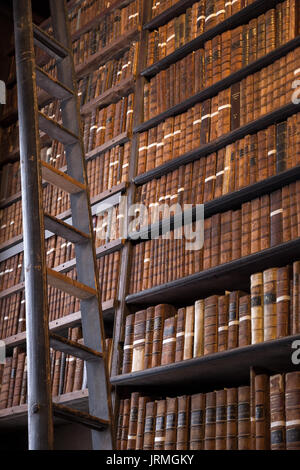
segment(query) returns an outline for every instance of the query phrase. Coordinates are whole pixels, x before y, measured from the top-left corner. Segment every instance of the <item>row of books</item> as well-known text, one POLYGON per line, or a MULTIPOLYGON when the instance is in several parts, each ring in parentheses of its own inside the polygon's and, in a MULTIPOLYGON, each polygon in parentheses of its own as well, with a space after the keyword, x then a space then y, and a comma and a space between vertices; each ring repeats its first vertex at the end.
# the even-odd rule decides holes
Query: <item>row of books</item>
MULTIPOLYGON (((230 74, 252 62, 292 39, 297 35, 298 27, 295 16, 296 6, 296 0, 286 0, 257 18, 252 19, 248 24, 229 30, 207 42, 198 59, 193 59, 199 61, 195 71, 202 71, 205 77, 204 83, 208 86, 214 82, 230 74)), ((167 56, 186 43, 194 39, 207 29, 205 19, 205 8, 203 4, 196 3, 184 13, 149 34, 148 45, 148 62, 149 66, 167 56)), ((225 20, 225 10, 219 10, 218 23, 225 20)), ((189 61, 182 63, 188 65, 189 61)))
POLYGON ((95 235, 95 241, 96 247, 102 246, 110 241, 116 240, 120 239, 120 225, 118 222, 120 218, 119 215, 119 207, 118 205, 105 212, 94 217, 93 218, 94 229, 95 235))
POLYGON ((0 244, 1 244, 10 239, 22 233, 22 206, 21 201, 18 201, 13 204, 5 208, 0 210, 0 244))
POLYGON ((136 75, 138 48, 139 43, 133 42, 129 50, 124 53, 120 58, 111 60, 101 66, 90 74, 79 80, 78 85, 78 92, 80 99, 80 105, 82 106, 87 103, 103 94, 106 91, 119 84, 123 81, 136 75))
POLYGON ((71 31, 71 35, 84 26, 111 6, 111 1, 107 0, 83 0, 76 3, 69 11, 69 22, 71 31))
MULTIPOLYGON (((25 314, 26 308, 24 293, 25 292, 22 291, 0 298, 0 338, 10 337, 25 330, 26 326, 25 314)), ((118 286, 120 256, 120 252, 114 252, 97 260, 97 264, 99 271, 99 280, 102 299, 102 303, 109 300, 116 299, 118 286)), ((52 287, 48 286, 48 295, 49 321, 53 321, 75 312, 80 311, 80 300, 70 295, 52 287)), ((20 258, 16 256, 2 263, 0 268, 5 274, 1 277, 1 281, 6 280, 0 287, 1 291, 11 287, 25 278, 16 279, 21 268, 15 268, 15 263, 20 258)), ((75 281, 77 277, 76 269, 71 269, 65 274, 75 281)), ((56 253, 50 249, 47 260, 51 268, 51 257, 55 258, 56 253)))
POLYGON ((176 397, 157 398, 143 395, 137 392, 132 393, 130 398, 121 399, 120 404, 117 431, 117 448, 121 450, 232 450, 300 450, 299 434, 300 402, 300 372, 296 371, 285 374, 278 374, 269 376, 265 374, 258 374, 253 379, 250 386, 244 386, 191 395, 184 395, 176 397))
MULTIPOLYGON (((17 162, 13 163, 9 163, 1 167, 0 174, 0 200, 1 202, 21 191, 20 168, 20 164, 18 160, 17 162)), ((0 159, 1 162, 1 156, 0 159)))
POLYGON ((19 254, 9 258, 7 260, 0 262, 0 291, 5 290, 17 284, 24 281, 23 272, 23 252, 19 253, 19 254))
POLYGON ((73 48, 74 64, 76 65, 84 63, 88 58, 107 46, 124 34, 137 28, 140 23, 141 0, 135 0, 121 10, 116 10, 103 17, 103 20, 89 31, 81 35, 80 38, 73 42, 73 48))
MULTIPOLYGON (((227 18, 236 13, 247 6, 251 4, 255 0, 234 0, 230 1, 220 0, 202 0, 196 3, 198 9, 197 17, 204 15, 205 24, 208 23, 208 27, 211 28, 219 23, 219 16, 225 15, 224 18, 227 18)), ((162 13, 167 9, 175 5, 179 0, 152 0, 152 18, 154 18, 162 13)))
MULTIPOLYGON (((253 74, 249 75, 243 80, 220 92, 212 98, 203 102, 202 106, 211 101, 211 106, 207 104, 205 119, 214 121, 215 135, 219 136, 235 128, 243 125, 291 101, 293 91, 292 84, 299 74, 299 69, 296 64, 299 64, 300 48, 297 48, 270 65, 253 74)), ((176 64, 168 69, 161 72, 144 85, 144 120, 147 121, 192 96, 200 88, 194 88, 193 83, 196 77, 197 84, 201 74, 193 67, 191 71, 185 64, 189 57, 182 60, 183 67, 181 72, 176 71, 176 64)), ((209 87, 209 82, 204 80, 205 88, 209 87)), ((217 67, 209 69, 216 71, 217 67)), ((197 57, 196 53, 192 58, 197 57)), ((200 115, 198 119, 202 120, 200 115)))
POLYGON ((126 321, 122 373, 128 373, 190 359, 231 349, 300 333, 300 285, 299 280, 300 262, 296 261, 293 265, 279 268, 271 268, 259 273, 253 274, 250 280, 250 294, 240 291, 227 292, 223 295, 213 295, 197 301, 193 305, 176 310, 173 306, 164 304, 149 308, 127 316, 126 321))
MULTIPOLYGON (((151 211, 144 221, 145 225, 156 222, 159 218, 164 218, 161 205, 186 204, 198 204, 205 203, 226 194, 280 173, 300 164, 300 138, 296 128, 300 125, 300 113, 299 113, 278 124, 273 125, 255 134, 249 135, 222 149, 178 168, 137 188, 136 201, 145 204, 151 211)), ((165 162, 161 155, 159 160, 153 158, 153 148, 149 142, 148 149, 140 152, 139 167, 138 173, 142 173, 165 162)), ((179 137, 176 133, 171 153, 176 158, 180 152, 179 137)))
POLYGON ((124 97, 116 103, 113 103, 104 108, 99 108, 83 118, 83 129, 84 127, 83 135, 85 151, 89 152, 102 145, 106 142, 120 135, 121 133, 126 132, 130 134, 132 130, 133 114, 134 98, 134 94, 131 94, 126 97, 124 97))
POLYGON ((241 205, 241 209, 231 210, 216 214, 204 220, 204 224, 200 220, 188 226, 181 227, 167 233, 166 235, 137 244, 133 249, 133 258, 131 274, 130 292, 133 293, 180 278, 235 260, 297 238, 300 236, 299 213, 299 180, 276 191, 254 199, 241 205), (201 228, 203 232, 204 245, 201 249, 201 228))

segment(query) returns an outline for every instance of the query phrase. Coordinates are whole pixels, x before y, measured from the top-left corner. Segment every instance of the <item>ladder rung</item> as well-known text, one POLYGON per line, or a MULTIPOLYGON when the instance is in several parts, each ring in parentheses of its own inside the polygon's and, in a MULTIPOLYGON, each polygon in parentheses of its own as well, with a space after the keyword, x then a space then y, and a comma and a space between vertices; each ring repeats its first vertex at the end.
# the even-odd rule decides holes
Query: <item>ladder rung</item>
POLYGON ((47 274, 48 284, 53 287, 63 291, 73 296, 82 300, 88 299, 97 295, 96 290, 77 281, 72 279, 69 277, 47 267, 47 274))
POLYGON ((77 244, 85 242, 90 239, 89 235, 81 231, 61 220, 49 214, 45 213, 44 218, 45 229, 73 243, 77 243, 77 244))
POLYGON ((43 131, 50 137, 55 140, 57 140, 65 145, 72 145, 78 142, 78 137, 70 131, 57 122, 49 118, 41 112, 39 112, 39 128, 43 131))
POLYGON ((71 422, 74 422, 95 430, 101 431, 107 429, 109 422, 108 420, 101 419, 84 412, 70 408, 64 405, 53 403, 53 414, 57 417, 62 418, 71 422))
POLYGON ((36 66, 36 79, 37 85, 48 93, 52 97, 62 100, 68 99, 75 96, 74 95, 71 89, 70 89, 60 82, 51 76, 43 70, 40 67, 36 66))
POLYGON ((44 180, 58 187, 64 191, 70 194, 75 194, 86 190, 86 186, 68 175, 49 164, 47 162, 41 161, 42 169, 42 176, 44 180))
POLYGON ((43 30, 37 26, 38 25, 33 24, 33 28, 34 42, 37 46, 48 53, 52 57, 58 60, 61 60, 70 55, 70 51, 61 44, 53 37, 48 34, 43 30))
POLYGON ((66 354, 79 358, 85 361, 91 361, 98 360, 103 358, 103 354, 85 346, 81 344, 60 336, 53 333, 49 333, 50 341, 50 346, 54 349, 65 353, 66 354))

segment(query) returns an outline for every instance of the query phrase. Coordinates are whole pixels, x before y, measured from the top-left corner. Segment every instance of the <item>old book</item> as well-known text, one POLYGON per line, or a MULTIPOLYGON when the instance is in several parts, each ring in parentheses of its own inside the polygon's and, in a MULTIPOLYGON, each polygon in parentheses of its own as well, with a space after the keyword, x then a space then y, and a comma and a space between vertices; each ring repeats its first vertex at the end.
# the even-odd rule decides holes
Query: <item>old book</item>
POLYGON ((157 403, 156 416, 155 420, 154 443, 154 450, 164 450, 165 446, 166 420, 166 400, 158 400, 157 403))
POLYGON ((144 364, 144 369, 151 367, 152 361, 152 355, 153 337, 154 315, 154 307, 148 307, 146 311, 146 318, 145 339, 145 343, 144 364))
POLYGON ((161 361, 161 365, 169 364, 175 361, 176 337, 176 329, 177 315, 169 318, 165 319, 163 330, 162 347, 161 361))
POLYGON ((130 399, 126 399, 124 400, 123 417, 122 425, 121 442, 121 450, 125 450, 127 449, 128 431, 129 422, 130 414, 130 399))
POLYGON ((239 298, 239 325, 238 342, 238 346, 241 347, 251 344, 251 299, 249 295, 246 295, 239 298))
POLYGON ((283 239, 283 220, 282 197, 282 193, 281 189, 274 192, 270 194, 270 216, 271 220, 270 235, 270 246, 272 247, 282 243, 283 239))
POLYGON ((123 363, 122 372, 123 374, 128 373, 131 371, 132 363, 133 343, 134 327, 134 321, 135 317, 134 314, 133 314, 126 316, 125 333, 124 342, 123 363))
POLYGON ((195 311, 194 332, 193 358, 194 357, 198 357, 203 355, 204 337, 204 300, 198 300, 197 302, 196 300, 194 307, 195 311))
POLYGON ((276 298, 277 276, 277 268, 271 268, 264 271, 263 274, 264 301, 264 341, 270 340, 276 338, 277 322, 277 307, 276 298))
POLYGON ((241 227, 242 229, 241 220, 241 209, 230 212, 232 213, 232 245, 231 258, 232 260, 239 259, 241 256, 241 227))
POLYGON ((175 450, 176 448, 177 425, 178 403, 177 398, 170 398, 166 397, 166 412, 165 435, 165 445, 164 450, 175 450))
POLYGON ((177 435, 176 450, 184 450, 188 449, 189 435, 189 420, 190 400, 190 396, 185 395, 178 397, 178 410, 177 431, 177 435))
POLYGON ((264 335, 264 330, 263 301, 263 273, 258 273, 251 276, 251 344, 255 344, 263 341, 264 335))
POLYGON ((276 337, 278 338, 288 336, 289 332, 289 314, 291 305, 290 286, 290 267, 283 267, 281 268, 277 268, 277 274, 276 297, 276 337))
MULTIPOLYGON (((233 247, 232 238, 233 233, 232 226, 232 211, 227 211, 221 214, 221 241, 220 245, 221 247, 220 264, 226 263, 232 260, 232 245, 233 247)), ((213 228, 215 225, 213 223, 213 228)))
POLYGON ((132 360, 132 365, 131 370, 132 372, 142 370, 144 366, 145 342, 146 317, 146 309, 136 313, 134 323, 133 343, 132 360))
POLYGON ((140 395, 141 394, 137 392, 133 392, 131 395, 130 404, 130 411, 128 429, 127 446, 127 450, 135 450, 136 448, 137 431, 138 409, 140 395))
POLYGON ((218 317, 217 311, 218 305, 218 296, 214 295, 209 297, 204 300, 204 343, 203 354, 205 355, 213 353, 217 351, 217 339, 218 317))
POLYGON ((121 445, 122 431, 123 417, 124 405, 124 401, 122 398, 120 401, 119 408, 117 425, 116 440, 116 448, 117 450, 121 450, 121 445))
POLYGON ((292 319, 291 332, 292 334, 296 334, 300 332, 300 261, 297 261, 293 263, 293 315, 292 319))
POLYGON ((156 412, 157 402, 155 401, 153 402, 148 402, 146 405, 145 421, 144 436, 143 450, 153 450, 154 446, 154 438, 155 426, 156 412))
POLYGON ((271 450, 285 450, 285 426, 286 422, 285 417, 285 378, 283 374, 277 374, 270 377, 270 442, 271 450))
POLYGON ((227 420, 226 443, 226 450, 234 450, 238 449, 237 439, 238 433, 238 403, 237 388, 229 388, 227 391, 227 420))
POLYGON ((205 394, 201 393, 190 396, 191 397, 190 423, 190 450, 202 450, 203 448, 204 435, 205 423, 205 394))
POLYGON ((193 353, 194 331, 194 327, 195 311, 194 306, 188 306, 190 307, 186 307, 185 323, 184 338, 184 345, 183 360, 190 359, 193 357, 193 353))
POLYGON ((234 291, 229 294, 229 299, 228 322, 228 349, 232 349, 238 347, 239 331, 239 300, 242 294, 240 291, 234 291))
POLYGON ((137 426, 136 441, 136 450, 141 450, 143 449, 144 439, 145 417, 146 413, 146 405, 149 401, 150 399, 149 397, 145 397, 141 396, 143 397, 139 397, 138 408, 137 426))
POLYGON ((12 406, 18 406, 20 402, 21 395, 21 391, 23 376, 24 371, 25 359, 26 355, 25 352, 20 352, 18 356, 18 360, 17 364, 16 375, 14 391, 13 398, 12 406))
POLYGON ((229 300, 229 295, 218 296, 218 351, 220 352, 228 349, 228 322, 229 300))
POLYGON ((205 423, 204 447, 204 450, 215 450, 216 428, 216 392, 207 392, 206 395, 206 400, 205 423))
POLYGON ((185 321, 186 309, 184 308, 180 308, 177 313, 176 337, 175 361, 176 362, 183 360, 184 343, 184 339, 185 321))
POLYGON ((169 318, 176 313, 172 306, 164 304, 161 304, 155 307, 154 318, 153 340, 152 359, 152 367, 155 367, 161 364, 162 343, 163 333, 163 328, 165 319, 169 318))
POLYGON ((255 376, 255 418, 256 440, 256 450, 268 450, 270 447, 270 433, 269 426, 270 428, 269 405, 269 377, 264 374, 260 374, 255 376))
POLYGON ((255 198, 255 199, 251 201, 251 253, 255 253, 261 250, 261 246, 260 242, 261 238, 261 223, 260 202, 260 198, 255 198))
POLYGON ((238 388, 238 450, 251 450, 251 432, 250 409, 250 386, 243 386, 238 388))
POLYGON ((215 446, 215 450, 226 450, 226 443, 227 421, 227 390, 225 389, 216 391, 216 423, 215 446))
POLYGON ((299 437, 300 433, 300 410, 299 406, 300 400, 300 374, 297 370, 297 372, 286 373, 285 386, 285 404, 286 426, 286 450, 299 450, 300 446, 300 441, 299 437))

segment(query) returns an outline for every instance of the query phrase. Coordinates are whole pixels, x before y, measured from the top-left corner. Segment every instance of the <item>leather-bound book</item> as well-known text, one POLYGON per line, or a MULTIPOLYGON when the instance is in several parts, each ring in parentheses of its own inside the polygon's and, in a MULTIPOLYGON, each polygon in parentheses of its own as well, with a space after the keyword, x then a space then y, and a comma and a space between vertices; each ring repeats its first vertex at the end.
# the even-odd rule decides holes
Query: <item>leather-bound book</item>
POLYGON ((288 336, 289 332, 289 314, 291 306, 290 283, 290 273, 291 269, 288 265, 287 267, 277 268, 277 274, 276 297, 276 312, 277 316, 276 327, 276 337, 278 338, 288 336))
POLYGON ((122 431, 123 417, 124 405, 124 401, 122 398, 120 401, 119 408, 118 419, 117 423, 116 442, 116 448, 117 450, 121 450, 121 443, 122 431))
POLYGON ((156 414, 157 402, 155 401, 153 402, 148 402, 146 405, 145 422, 144 433, 144 437, 143 450, 153 450, 154 448, 154 442, 155 424, 156 414))
POLYGON ((290 192, 290 187, 285 185, 282 189, 282 208, 283 212, 282 229, 283 233, 282 236, 283 236, 282 240, 283 242, 287 242, 291 240, 291 223, 292 219, 291 214, 291 200, 293 196, 290 192), (289 197, 292 196, 291 198, 289 197))
POLYGON ((241 256, 241 209, 237 209, 239 210, 231 211, 232 217, 232 253, 231 258, 232 260, 239 259, 241 256))
POLYGON ((283 239, 283 220, 282 197, 282 191, 281 189, 274 192, 270 194, 270 217, 271 221, 270 234, 270 246, 272 247, 282 243, 283 239))
POLYGON ((162 349, 161 361, 161 365, 169 364, 175 362, 176 335, 176 323, 178 317, 175 316, 165 319, 163 330, 162 349))
POLYGON ((18 406, 20 402, 21 393, 21 389, 23 377, 25 360, 26 353, 24 352, 19 352, 18 356, 16 372, 15 384, 14 386, 13 397, 12 406, 18 406))
MULTIPOLYGON (((227 211, 221 214, 221 239, 220 246, 221 250, 220 259, 220 264, 226 263, 232 260, 232 237, 233 233, 232 228, 232 211, 227 211)), ((213 223, 213 227, 215 226, 213 223)))
POLYGON ((228 322, 229 300, 229 295, 218 296, 218 352, 227 350, 228 346, 228 322))
POLYGON ((231 86, 231 130, 234 130, 240 127, 240 84, 238 81, 237 83, 231 86))
POLYGON ((10 377, 9 387, 8 394, 7 403, 6 407, 8 408, 12 407, 15 384, 17 368, 18 360, 19 348, 15 347, 13 351, 13 355, 11 368, 10 377))
POLYGON ((188 450, 189 436, 189 430, 190 400, 190 396, 185 395, 178 397, 178 408, 177 431, 177 435, 176 450, 188 450))
POLYGON ((271 268, 264 271, 263 274, 264 303, 264 342, 276 338, 277 322, 277 305, 276 301, 277 281, 277 268, 271 268))
POLYGON ((204 219, 204 237, 203 258, 203 269, 205 270, 210 268, 211 266, 211 253, 212 239, 211 235, 212 227, 212 217, 211 217, 204 219))
POLYGON ((207 392, 206 395, 205 425, 204 446, 204 450, 215 450, 216 428, 216 392, 207 392))
POLYGON ((126 450, 127 448, 128 436, 128 432, 130 413, 130 399, 126 399, 124 400, 123 417, 122 425, 121 442, 121 450, 126 450))
POLYGON ((261 237, 261 223, 260 202, 260 198, 256 198, 251 201, 251 254, 260 251, 261 247, 260 241, 261 237))
POLYGON ((139 397, 138 408, 137 426, 136 441, 136 450, 141 450, 143 449, 144 437, 145 419, 146 411, 146 405, 149 401, 150 399, 149 397, 145 397, 141 396, 143 397, 139 397))
POLYGON ((145 338, 145 342, 144 363, 144 369, 151 367, 152 361, 152 355, 153 337, 154 315, 154 307, 148 307, 146 311, 146 317, 145 338))
POLYGON ((203 355, 204 337, 204 300, 198 300, 197 302, 196 300, 194 307, 195 311, 194 332, 193 358, 194 357, 198 357, 203 355))
POLYGON ((155 420, 154 443, 154 450, 164 450, 165 446, 166 420, 166 400, 158 400, 157 403, 156 416, 155 420))
POLYGON ((228 349, 232 349, 238 347, 239 331, 239 300, 242 295, 241 291, 234 291, 229 294, 229 300, 228 323, 228 349))
POLYGON ((152 359, 152 367, 155 367, 161 364, 162 343, 164 323, 165 319, 169 318, 175 314, 175 310, 171 305, 161 304, 155 307, 154 318, 153 340, 152 359))
POLYGON ((251 450, 251 432, 250 409, 250 386, 242 386, 238 388, 238 450, 251 450))
POLYGON ((204 437, 205 423, 205 394, 201 393, 190 396, 191 397, 190 423, 190 450, 202 450, 203 448, 204 437))
POLYGON ((263 288, 263 273, 256 273, 251 276, 251 344, 255 344, 263 341, 264 335, 264 322, 263 309, 264 305, 263 288))
MULTIPOLYGON (((222 256, 223 251, 231 252, 231 245, 228 251, 228 243, 224 246, 225 242, 223 242, 222 237, 222 229, 227 227, 223 227, 221 222, 223 214, 214 214, 211 218, 211 253, 210 260, 211 268, 220 264, 220 250, 222 256), (220 249, 221 246, 221 251, 220 249)), ((231 237, 227 237, 227 239, 231 237)), ((230 217, 230 215, 227 216, 230 217)))
POLYGON ((241 217, 242 221, 242 227, 241 248, 241 253, 242 257, 247 256, 250 254, 251 250, 251 202, 247 202, 242 205, 241 213, 242 213, 241 217))
POLYGON ((218 318, 218 314, 217 310, 218 306, 218 296, 214 295, 209 297, 204 300, 204 348, 203 353, 204 355, 211 354, 217 351, 217 338, 218 318))
POLYGON ((123 374, 128 373, 131 371, 132 363, 133 343, 134 327, 134 322, 135 318, 134 314, 131 314, 126 317, 124 343, 123 363, 122 372, 123 374))
POLYGON ((143 369, 144 365, 145 343, 146 316, 146 310, 142 310, 135 314, 134 326, 133 341, 132 360, 132 364, 131 371, 133 372, 138 371, 143 369))
POLYGON ((285 378, 283 374, 277 374, 270 377, 270 442, 271 450, 285 450, 285 427, 286 423, 285 414, 285 378))
POLYGON ((204 145, 208 143, 210 139, 210 131, 211 111, 211 100, 208 99, 202 103, 201 114, 201 122, 200 141, 200 145, 204 145))
POLYGON ((133 392, 131 395, 130 404, 130 409, 129 422, 128 429, 127 446, 127 450, 135 450, 136 448, 137 431, 138 409, 140 395, 141 394, 137 392, 133 392))
POLYGON ((225 389, 223 390, 219 390, 215 392, 216 394, 216 427, 215 448, 217 450, 226 450, 226 443, 227 421, 227 390, 225 389))
POLYGON ((287 169, 287 122, 285 121, 276 125, 276 173, 279 173, 287 169))
POLYGON ((300 261, 297 261, 293 263, 293 291, 292 312, 293 312, 291 328, 291 334, 296 334, 300 332, 300 261))
POLYGON ((178 311, 177 315, 176 336, 176 341, 175 358, 175 362, 183 361, 184 341, 185 335, 184 331, 185 329, 185 325, 186 309, 181 307, 178 311))
POLYGON ((270 413, 269 390, 269 377, 265 374, 260 374, 255 376, 255 418, 256 440, 255 438, 256 446, 256 450, 268 450, 270 447, 270 413))
POLYGON ((270 198, 269 194, 265 194, 267 195, 263 195, 260 199, 260 213, 261 217, 260 230, 260 245, 261 251, 270 247, 270 198))
POLYGON ((194 306, 189 306, 187 307, 186 308, 185 320, 184 339, 184 345, 183 360, 190 359, 193 357, 193 353, 194 333, 194 323, 195 315, 194 306))
POLYGON ((239 298, 239 325, 238 342, 238 346, 241 347, 251 344, 251 299, 249 295, 246 295, 239 298))
POLYGON ((237 388, 228 388, 227 391, 227 421, 226 444, 226 450, 236 450, 238 447, 237 441, 238 429, 238 403, 237 388))
POLYGON ((300 450, 300 409, 299 405, 300 401, 300 372, 296 371, 296 372, 287 373, 285 383, 285 405, 286 427, 286 450, 300 450))
POLYGON ((165 445, 164 450, 176 450, 177 434, 177 426, 178 406, 178 402, 177 398, 170 398, 166 397, 166 409, 165 432, 165 445))

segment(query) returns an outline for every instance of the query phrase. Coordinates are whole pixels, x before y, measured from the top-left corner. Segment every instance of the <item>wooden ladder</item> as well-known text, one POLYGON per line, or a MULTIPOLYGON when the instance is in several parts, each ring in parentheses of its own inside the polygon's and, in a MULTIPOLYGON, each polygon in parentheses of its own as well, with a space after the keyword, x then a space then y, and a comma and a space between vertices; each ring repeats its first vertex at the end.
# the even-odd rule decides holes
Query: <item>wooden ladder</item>
POLYGON ((113 449, 113 437, 110 389, 105 352, 105 341, 91 211, 80 119, 79 107, 71 41, 65 0, 50 0, 53 36, 33 24, 31 0, 14 0, 14 17, 20 136, 20 149, 23 215, 27 350, 28 364, 28 418, 29 450, 53 449, 53 415, 91 428, 93 449, 113 449), (86 361, 86 366, 89 395, 89 413, 52 403, 50 369, 50 347, 86 361), (80 299, 84 346, 49 332, 47 294, 48 284, 80 299), (77 281, 46 267, 45 240, 45 229, 75 244, 77 281), (44 214, 42 184, 43 180, 70 194, 72 226, 49 214, 44 214), (56 139, 64 144, 67 162, 67 173, 63 172, 40 160, 39 130, 43 131, 52 139, 56 139), (51 97, 60 101, 62 124, 50 119, 38 110, 37 85, 51 97), (35 45, 55 59, 57 70, 57 79, 53 78, 37 65, 35 59, 35 45))

